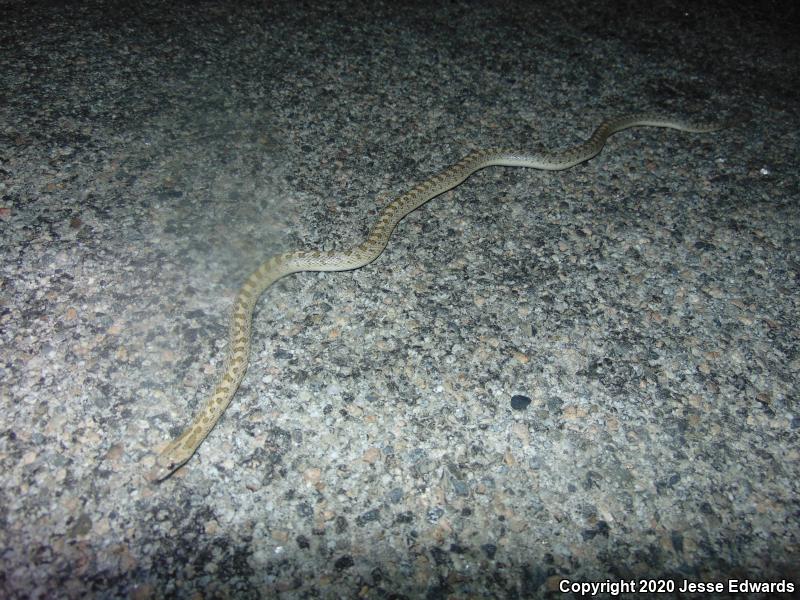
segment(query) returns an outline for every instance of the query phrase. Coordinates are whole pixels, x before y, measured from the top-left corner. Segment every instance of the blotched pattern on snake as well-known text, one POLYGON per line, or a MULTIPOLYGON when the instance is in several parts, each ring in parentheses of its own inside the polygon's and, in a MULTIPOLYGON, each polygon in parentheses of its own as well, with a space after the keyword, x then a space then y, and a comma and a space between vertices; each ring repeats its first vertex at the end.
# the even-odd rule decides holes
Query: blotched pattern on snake
POLYGON ((251 341, 251 325, 254 306, 263 291, 283 276, 302 271, 342 271, 360 268, 378 258, 386 246, 395 227, 404 217, 435 197, 459 185, 475 172, 489 166, 508 166, 550 170, 564 170, 588 160, 600 152, 609 136, 626 129, 637 126, 670 128, 688 132, 711 132, 730 126, 742 118, 716 123, 692 123, 657 114, 640 113, 604 121, 585 142, 567 150, 532 154, 502 149, 490 149, 473 152, 456 164, 424 181, 386 206, 380 213, 365 241, 344 251, 294 251, 270 257, 248 277, 239 290, 234 301, 226 358, 220 379, 198 414, 179 436, 161 451, 147 477, 152 481, 162 481, 189 460, 226 410, 246 372, 251 341))

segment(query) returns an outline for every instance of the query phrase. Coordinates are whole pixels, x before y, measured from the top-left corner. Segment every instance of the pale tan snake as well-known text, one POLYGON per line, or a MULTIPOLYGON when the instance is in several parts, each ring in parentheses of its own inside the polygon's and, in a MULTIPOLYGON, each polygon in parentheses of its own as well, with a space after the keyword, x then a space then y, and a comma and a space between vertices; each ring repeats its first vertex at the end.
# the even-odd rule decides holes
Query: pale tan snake
POLYGON ((647 126, 669 128, 690 132, 711 132, 730 126, 743 118, 717 123, 691 123, 656 114, 644 113, 625 116, 603 122, 586 142, 565 151, 529 154, 499 149, 490 149, 473 152, 456 164, 419 184, 386 206, 380 213, 366 240, 345 251, 295 251, 271 257, 247 278, 235 297, 226 359, 220 380, 191 424, 159 453, 147 477, 152 481, 162 481, 189 460, 226 410, 246 372, 251 339, 251 325, 254 306, 263 291, 281 277, 301 271, 340 271, 356 269, 372 262, 381 255, 395 227, 404 217, 435 197, 459 185, 475 172, 488 166, 511 166, 550 170, 563 170, 590 159, 600 152, 609 136, 633 126, 647 126))

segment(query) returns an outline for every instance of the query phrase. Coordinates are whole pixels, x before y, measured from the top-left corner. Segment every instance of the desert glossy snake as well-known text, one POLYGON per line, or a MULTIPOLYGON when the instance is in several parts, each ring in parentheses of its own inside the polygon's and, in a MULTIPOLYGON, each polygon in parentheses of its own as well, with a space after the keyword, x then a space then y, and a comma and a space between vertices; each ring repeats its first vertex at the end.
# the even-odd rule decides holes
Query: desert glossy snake
POLYGON ((302 271, 340 271, 356 269, 372 262, 381 255, 395 227, 404 217, 435 197, 459 185, 475 172, 489 166, 525 167, 546 170, 563 170, 588 160, 600 152, 609 136, 633 126, 647 126, 669 128, 690 132, 711 132, 731 125, 734 121, 711 123, 693 123, 651 113, 640 113, 604 121, 585 142, 562 152, 526 153, 501 149, 490 149, 473 152, 456 164, 426 180, 390 203, 383 209, 365 241, 345 251, 295 251, 271 257, 248 277, 237 293, 234 303, 226 358, 220 379, 192 423, 159 453, 147 477, 152 481, 162 481, 189 460, 226 410, 246 372, 251 341, 251 325, 254 306, 263 291, 283 276, 302 271))

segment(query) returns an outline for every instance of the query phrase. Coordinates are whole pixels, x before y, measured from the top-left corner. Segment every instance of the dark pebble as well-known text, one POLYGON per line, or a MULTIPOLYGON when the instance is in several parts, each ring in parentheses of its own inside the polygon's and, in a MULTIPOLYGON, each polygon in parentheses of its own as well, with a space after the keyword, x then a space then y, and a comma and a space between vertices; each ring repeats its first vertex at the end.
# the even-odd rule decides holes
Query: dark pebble
POLYGON ((525 396, 521 395, 514 395, 511 399, 511 407, 515 410, 524 410, 531 404, 531 399, 525 396))

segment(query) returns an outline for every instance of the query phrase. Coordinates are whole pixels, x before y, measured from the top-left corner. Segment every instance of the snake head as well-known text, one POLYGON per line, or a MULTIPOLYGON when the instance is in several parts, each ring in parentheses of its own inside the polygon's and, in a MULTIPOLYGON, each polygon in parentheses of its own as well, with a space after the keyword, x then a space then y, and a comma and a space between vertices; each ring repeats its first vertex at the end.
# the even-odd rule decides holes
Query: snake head
POLYGON ((168 478, 179 468, 189 460, 193 454, 196 448, 187 443, 187 433, 185 432, 180 437, 171 442, 158 454, 154 465, 145 476, 147 480, 153 483, 158 483, 168 478))
POLYGON ((169 459, 162 454, 157 457, 155 465, 148 471, 145 477, 150 483, 160 483, 172 475, 182 464, 169 459))

